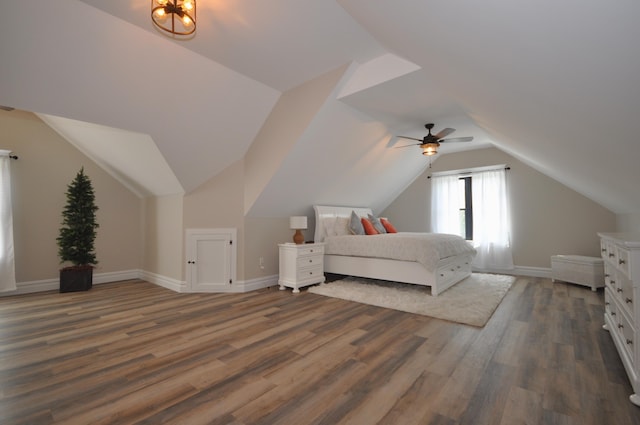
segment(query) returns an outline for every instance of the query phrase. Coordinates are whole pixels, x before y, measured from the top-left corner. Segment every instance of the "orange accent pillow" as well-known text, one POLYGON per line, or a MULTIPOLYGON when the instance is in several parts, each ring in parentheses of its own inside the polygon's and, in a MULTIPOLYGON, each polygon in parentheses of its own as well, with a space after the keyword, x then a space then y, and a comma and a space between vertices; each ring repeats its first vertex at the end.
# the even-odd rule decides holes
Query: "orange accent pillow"
POLYGON ((366 236, 367 235, 375 235, 379 234, 379 233, 368 219, 363 217, 362 219, 361 217, 361 222, 364 228, 366 236))
POLYGON ((380 220, 384 228, 386 229, 387 233, 397 233, 397 231, 395 227, 386 219, 384 218, 380 218, 380 220))

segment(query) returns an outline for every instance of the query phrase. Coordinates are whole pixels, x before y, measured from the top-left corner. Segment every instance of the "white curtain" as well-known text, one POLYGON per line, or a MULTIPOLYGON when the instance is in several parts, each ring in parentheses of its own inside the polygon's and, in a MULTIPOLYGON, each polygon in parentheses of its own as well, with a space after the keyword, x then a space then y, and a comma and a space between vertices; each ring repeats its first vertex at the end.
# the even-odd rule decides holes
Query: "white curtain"
POLYGON ((13 225, 12 212, 11 192, 10 169, 10 152, 5 150, 0 150, 0 292, 15 290, 16 288, 14 257, 13 225))
POLYGON ((507 200, 506 173, 504 169, 472 172, 473 235, 474 247, 478 251, 472 265, 481 270, 510 270, 514 269, 510 241, 510 218, 507 200))
POLYGON ((459 179, 457 175, 444 175, 442 176, 432 176, 431 189, 431 231, 434 233, 445 233, 461 235, 460 208, 460 193, 459 179))

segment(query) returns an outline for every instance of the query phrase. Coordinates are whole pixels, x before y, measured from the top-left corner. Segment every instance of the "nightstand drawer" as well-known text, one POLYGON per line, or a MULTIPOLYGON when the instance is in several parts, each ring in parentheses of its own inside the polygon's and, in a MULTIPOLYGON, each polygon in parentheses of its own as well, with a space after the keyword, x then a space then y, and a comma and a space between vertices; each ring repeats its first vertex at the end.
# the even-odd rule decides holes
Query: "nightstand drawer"
POLYGON ((297 267, 300 268, 315 266, 322 266, 323 262, 323 256, 321 255, 314 255, 310 256, 300 257, 297 260, 297 267))
POLYGON ((301 268, 297 270, 296 276, 296 280, 305 281, 310 279, 314 280, 322 276, 323 278, 323 270, 322 265, 317 265, 319 266, 315 266, 307 268, 301 268))
POLYGON ((298 256, 300 256, 317 255, 315 254, 322 255, 324 252, 324 245, 316 244, 310 244, 308 245, 302 245, 298 250, 298 256))

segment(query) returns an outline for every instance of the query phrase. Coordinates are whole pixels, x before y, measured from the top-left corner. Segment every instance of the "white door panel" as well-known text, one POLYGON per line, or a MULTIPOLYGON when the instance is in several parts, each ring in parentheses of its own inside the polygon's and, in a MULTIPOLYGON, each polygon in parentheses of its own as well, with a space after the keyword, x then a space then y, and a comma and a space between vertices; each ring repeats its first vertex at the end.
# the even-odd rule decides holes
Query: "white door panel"
POLYGON ((187 229, 187 276, 190 292, 228 292, 235 279, 236 229, 187 229))

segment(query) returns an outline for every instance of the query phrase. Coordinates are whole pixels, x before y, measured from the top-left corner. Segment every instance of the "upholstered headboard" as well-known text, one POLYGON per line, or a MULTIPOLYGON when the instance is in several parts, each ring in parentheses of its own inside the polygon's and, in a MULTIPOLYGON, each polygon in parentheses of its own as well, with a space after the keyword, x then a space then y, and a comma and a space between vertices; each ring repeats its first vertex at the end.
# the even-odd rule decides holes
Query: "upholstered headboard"
POLYGON ((366 217, 370 214, 373 214, 371 208, 335 206, 324 206, 314 205, 315 217, 315 227, 314 242, 323 242, 326 235, 323 223, 323 219, 335 217, 345 217, 347 218, 351 216, 351 212, 353 211, 361 217, 366 217))

